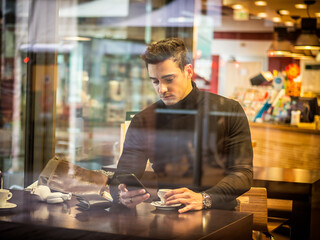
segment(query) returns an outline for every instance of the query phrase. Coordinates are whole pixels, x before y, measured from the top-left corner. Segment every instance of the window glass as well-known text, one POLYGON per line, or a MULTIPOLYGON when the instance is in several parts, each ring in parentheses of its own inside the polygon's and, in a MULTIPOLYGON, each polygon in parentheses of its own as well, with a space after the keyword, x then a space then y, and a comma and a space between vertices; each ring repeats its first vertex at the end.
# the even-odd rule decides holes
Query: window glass
MULTIPOLYGON (((290 127, 291 123, 291 111, 300 111, 300 128, 309 129, 312 134, 318 124, 314 121, 319 112, 315 103, 319 95, 319 65, 315 59, 319 54, 318 50, 300 52, 292 49, 290 56, 274 49, 285 37, 284 46, 290 41, 292 45, 300 33, 300 21, 284 14, 281 19, 276 20, 272 2, 267 6, 256 6, 253 1, 246 1, 240 9, 234 9, 236 1, 204 0, 185 1, 181 0, 45 0, 41 1, 17 0, 5 0, 1 6, 1 15, 0 135, 0 169, 4 175, 4 186, 21 188, 34 182, 50 158, 57 154, 63 154, 72 162, 89 169, 96 169, 117 163, 122 150, 123 139, 131 116, 158 100, 144 64, 140 57, 149 43, 169 37, 183 38, 190 52, 195 73, 193 79, 200 89, 235 99, 240 102, 249 120, 254 148, 254 166, 269 167, 319 169, 319 161, 308 161, 308 159, 319 159, 319 150, 316 146, 319 137, 305 135, 309 148, 302 148, 304 140, 299 141, 295 135, 288 137, 292 142, 270 142, 269 134, 264 125, 257 128, 257 123, 262 122, 290 127), (267 86, 256 86, 262 82, 267 86), (270 146, 281 146, 273 150, 270 146), (292 73, 302 73, 293 77, 292 73), (300 53, 304 57, 297 58, 300 53)), ((319 5, 315 4, 310 16, 318 11, 319 5)), ((308 15, 300 12, 303 19, 308 15)))

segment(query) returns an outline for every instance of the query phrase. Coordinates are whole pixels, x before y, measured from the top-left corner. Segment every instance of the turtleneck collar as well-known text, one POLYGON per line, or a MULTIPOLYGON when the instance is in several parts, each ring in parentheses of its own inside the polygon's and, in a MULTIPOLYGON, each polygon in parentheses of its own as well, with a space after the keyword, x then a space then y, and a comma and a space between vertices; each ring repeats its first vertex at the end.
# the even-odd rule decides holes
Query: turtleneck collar
POLYGON ((165 105, 162 100, 160 100, 161 104, 161 108, 174 109, 195 109, 197 105, 198 99, 198 94, 200 90, 197 87, 194 81, 192 81, 192 89, 190 93, 183 99, 177 103, 172 105, 165 105))

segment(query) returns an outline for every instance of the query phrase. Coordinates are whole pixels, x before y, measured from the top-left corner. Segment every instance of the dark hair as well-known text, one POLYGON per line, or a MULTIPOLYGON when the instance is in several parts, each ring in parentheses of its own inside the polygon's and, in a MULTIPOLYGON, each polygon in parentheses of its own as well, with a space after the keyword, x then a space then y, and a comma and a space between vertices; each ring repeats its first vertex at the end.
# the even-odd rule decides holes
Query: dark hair
POLYGON ((168 59, 171 59, 178 64, 178 67, 183 71, 186 65, 191 63, 191 62, 188 55, 188 50, 185 45, 183 40, 182 40, 178 38, 166 38, 168 39, 161 40, 157 42, 152 43, 148 46, 146 50, 141 56, 141 58, 145 61, 146 65, 147 68, 149 63, 150 64, 156 64, 164 61, 168 59))

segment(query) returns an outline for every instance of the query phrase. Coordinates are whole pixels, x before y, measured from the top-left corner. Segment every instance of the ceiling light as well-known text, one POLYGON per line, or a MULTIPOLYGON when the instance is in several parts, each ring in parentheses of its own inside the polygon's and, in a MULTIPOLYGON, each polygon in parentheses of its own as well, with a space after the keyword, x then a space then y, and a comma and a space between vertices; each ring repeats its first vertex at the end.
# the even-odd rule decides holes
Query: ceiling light
POLYGON ((285 24, 287 27, 293 27, 294 25, 294 23, 290 21, 286 21, 285 24))
POLYGON ((283 9, 284 10, 279 10, 279 13, 282 15, 290 15, 290 11, 283 9))
POLYGON ((279 17, 273 17, 272 20, 274 22, 281 22, 281 18, 279 17))
POLYGON ((243 9, 243 6, 240 4, 234 4, 236 5, 232 5, 232 8, 235 10, 239 10, 243 9))
POLYGON ((267 6, 267 2, 265 1, 255 1, 255 5, 258 6, 267 6))
POLYGON ((300 9, 307 9, 307 5, 305 4, 295 4, 295 8, 300 9))
POLYGON ((256 15, 260 18, 266 18, 267 17, 267 13, 263 12, 261 12, 256 15))
POLYGON ((318 38, 314 35, 316 34, 301 34, 298 38, 296 43, 295 46, 296 49, 305 50, 320 50, 320 46, 318 38))
POLYGON ((236 21, 245 21, 249 20, 249 14, 248 10, 244 9, 239 9, 241 10, 236 9, 234 10, 233 11, 233 19, 236 21))
POLYGON ((296 49, 305 50, 319 50, 320 48, 320 43, 318 37, 315 33, 317 25, 317 19, 315 18, 302 18, 301 23, 301 28, 302 32, 299 36, 296 41, 295 46, 296 49))

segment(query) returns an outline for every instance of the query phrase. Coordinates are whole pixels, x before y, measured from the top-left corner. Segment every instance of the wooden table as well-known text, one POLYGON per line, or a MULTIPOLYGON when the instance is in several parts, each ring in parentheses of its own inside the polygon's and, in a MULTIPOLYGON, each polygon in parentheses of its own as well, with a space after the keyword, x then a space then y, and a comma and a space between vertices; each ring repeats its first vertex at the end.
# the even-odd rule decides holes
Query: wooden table
POLYGON ((317 240, 320 239, 320 232, 319 228, 320 216, 320 170, 291 169, 289 168, 265 167, 254 167, 254 175, 253 186, 258 187, 263 187, 267 188, 269 198, 293 200, 292 215, 290 220, 292 229, 291 234, 291 239, 313 239, 317 240))
POLYGON ((211 239, 251 239, 252 225, 252 214, 221 210, 209 210, 197 211, 181 214, 176 211, 164 211, 159 210, 147 203, 142 203, 135 209, 129 209, 118 206, 111 207, 108 211, 104 210, 99 210, 81 211, 76 206, 77 201, 73 196, 72 200, 65 203, 55 204, 49 204, 40 202, 32 195, 28 192, 15 190, 12 190, 13 196, 10 202, 16 203, 19 206, 9 211, 0 210, 0 239, 7 239, 92 239, 96 240, 101 239, 211 239))

